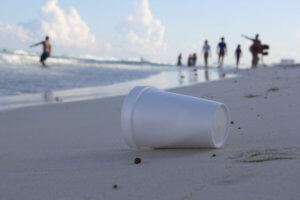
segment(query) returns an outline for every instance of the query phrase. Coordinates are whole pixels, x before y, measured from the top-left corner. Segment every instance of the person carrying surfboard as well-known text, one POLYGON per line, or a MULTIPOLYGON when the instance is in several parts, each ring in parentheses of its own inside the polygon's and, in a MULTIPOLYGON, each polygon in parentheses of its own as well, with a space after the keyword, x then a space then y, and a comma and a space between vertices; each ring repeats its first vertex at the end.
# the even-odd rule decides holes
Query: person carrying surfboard
POLYGON ((268 55, 268 52, 264 51, 269 49, 269 45, 263 45, 259 39, 259 34, 256 34, 255 39, 249 37, 244 35, 241 35, 245 38, 252 41, 253 42, 251 46, 250 47, 250 51, 252 55, 252 68, 256 68, 258 64, 259 60, 259 56, 257 55, 261 54, 263 58, 264 55, 268 55))

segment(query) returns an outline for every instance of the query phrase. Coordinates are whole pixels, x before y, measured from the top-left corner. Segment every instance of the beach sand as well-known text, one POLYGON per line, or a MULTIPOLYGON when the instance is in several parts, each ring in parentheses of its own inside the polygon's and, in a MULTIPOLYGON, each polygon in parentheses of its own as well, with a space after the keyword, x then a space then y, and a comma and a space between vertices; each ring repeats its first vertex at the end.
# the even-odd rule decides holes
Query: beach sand
POLYGON ((228 105, 233 122, 228 140, 222 149, 181 149, 159 150, 130 150, 123 140, 120 128, 120 113, 124 97, 115 97, 81 102, 65 103, 23 108, 0 112, 0 199, 57 200, 136 199, 168 199, 172 200, 205 199, 279 199, 300 200, 300 94, 300 67, 273 67, 239 72, 240 77, 169 90, 178 93, 220 101, 228 105), (141 158, 141 164, 133 164, 136 157, 141 158))

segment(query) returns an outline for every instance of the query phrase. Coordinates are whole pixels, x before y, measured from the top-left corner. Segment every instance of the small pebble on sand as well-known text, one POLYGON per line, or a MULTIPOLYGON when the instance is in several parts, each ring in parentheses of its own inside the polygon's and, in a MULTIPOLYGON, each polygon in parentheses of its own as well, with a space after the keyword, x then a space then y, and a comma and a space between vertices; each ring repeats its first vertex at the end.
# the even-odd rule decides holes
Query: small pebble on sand
POLYGON ((135 158, 134 163, 136 164, 140 164, 141 163, 141 159, 139 158, 135 158))

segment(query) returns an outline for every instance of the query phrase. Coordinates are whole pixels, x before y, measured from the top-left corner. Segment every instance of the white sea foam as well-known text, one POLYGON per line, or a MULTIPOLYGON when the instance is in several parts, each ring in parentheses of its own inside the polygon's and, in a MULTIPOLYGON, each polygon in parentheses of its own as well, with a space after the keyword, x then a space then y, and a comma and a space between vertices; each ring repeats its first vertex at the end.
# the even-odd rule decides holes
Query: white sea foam
MULTIPOLYGON (((103 58, 90 55, 85 55, 77 57, 66 55, 51 57, 45 61, 49 67, 45 68, 41 67, 39 62, 40 56, 33 52, 29 52, 21 50, 11 51, 5 51, 0 54, 0 97, 7 96, 25 94, 44 93, 50 91, 58 91, 82 88, 99 87, 106 88, 107 86, 118 85, 119 90, 122 90, 121 85, 134 81, 136 83, 146 85, 151 85, 156 84, 161 87, 166 88, 178 86, 191 83, 204 81, 205 79, 203 71, 198 74, 192 68, 179 68, 169 65, 165 65, 143 61, 142 62, 137 59, 130 58, 122 60, 114 58, 103 58), (155 79, 152 75, 155 75, 155 79)), ((218 79, 218 73, 212 71, 209 78, 213 80, 218 79)), ((131 83, 128 88, 132 86, 131 83)), ((115 94, 121 94, 117 92, 115 94)), ((110 95, 106 92, 105 94, 110 95)))
MULTIPOLYGON (((51 65, 89 65, 87 66, 95 65, 99 66, 99 64, 108 64, 121 65, 125 65, 146 66, 144 65, 153 66, 161 66, 161 63, 155 63, 147 61, 141 61, 140 59, 136 58, 119 59, 114 57, 101 57, 85 54, 87 55, 82 55, 77 57, 68 55, 52 55, 48 58, 46 62, 51 65)), ((3 63, 15 65, 35 65, 39 62, 40 56, 39 54, 22 50, 15 50, 13 51, 8 51, 0 52, 0 63, 3 63)), ((166 64, 162 64, 165 66, 171 66, 166 64)))
POLYGON ((66 90, 67 89, 100 86, 109 85, 122 82, 144 78, 152 74, 160 73, 160 69, 157 67, 140 65, 140 67, 133 65, 127 61, 121 61, 115 58, 103 58, 87 55, 79 57, 67 56, 52 56, 45 62, 51 67, 42 69, 39 62, 40 56, 34 53, 21 50, 17 50, 15 51, 8 51, 0 53, 0 96, 15 95, 27 93, 38 93, 48 91, 66 90))
POLYGON ((90 60, 101 61, 119 61, 119 59, 114 57, 100 57, 87 54, 79 56, 79 58, 84 59, 90 60))

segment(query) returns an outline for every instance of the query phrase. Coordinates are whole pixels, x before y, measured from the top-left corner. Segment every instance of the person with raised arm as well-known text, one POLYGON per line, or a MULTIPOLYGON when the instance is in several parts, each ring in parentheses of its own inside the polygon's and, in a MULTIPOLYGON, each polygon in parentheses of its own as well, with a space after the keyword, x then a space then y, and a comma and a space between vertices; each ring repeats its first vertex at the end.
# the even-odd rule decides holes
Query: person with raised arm
POLYGON ((45 41, 42 41, 38 43, 31 45, 30 48, 41 45, 43 45, 43 52, 40 58, 40 61, 45 68, 46 66, 45 61, 49 56, 50 58, 51 52, 51 45, 49 41, 50 37, 49 39, 49 36, 46 36, 45 41))
POLYGON ((255 38, 254 39, 244 35, 241 36, 247 39, 252 41, 253 42, 251 46, 250 47, 250 51, 252 55, 252 68, 256 68, 258 64, 259 60, 259 56, 257 55, 261 54, 262 55, 261 59, 264 55, 268 55, 268 52, 265 51, 269 49, 269 45, 263 45, 259 39, 259 34, 256 34, 255 38))

